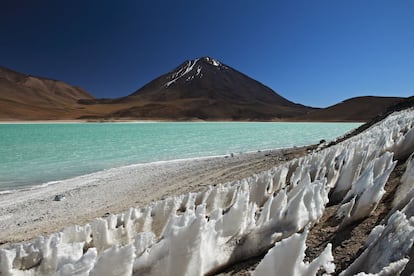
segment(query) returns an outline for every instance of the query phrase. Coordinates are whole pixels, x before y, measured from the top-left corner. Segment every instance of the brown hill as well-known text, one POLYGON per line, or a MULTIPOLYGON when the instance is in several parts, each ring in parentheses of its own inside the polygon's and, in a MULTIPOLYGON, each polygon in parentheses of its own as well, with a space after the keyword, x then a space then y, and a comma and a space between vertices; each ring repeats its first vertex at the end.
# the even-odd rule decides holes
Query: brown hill
POLYGON ((0 66, 0 118, 4 120, 35 120, 58 119, 74 119, 85 114, 85 107, 76 103, 80 99, 92 99, 93 97, 78 87, 74 87, 60 81, 18 73, 12 70, 0 66))
POLYGON ((113 100, 88 100, 79 102, 87 105, 114 104, 121 104, 129 106, 107 115, 113 118, 158 119, 189 120, 197 119, 208 120, 269 120, 294 117, 309 112, 312 108, 293 103, 282 97, 266 86, 228 66, 214 59, 208 57, 204 57, 185 62, 173 70, 153 80, 129 96, 113 100))
POLYGON ((308 114, 297 117, 298 120, 311 121, 335 121, 364 122, 369 121, 381 114, 386 112, 390 108, 395 105, 404 100, 406 98, 394 97, 386 97, 366 96, 358 97, 352 98, 326 108, 311 111, 308 114))

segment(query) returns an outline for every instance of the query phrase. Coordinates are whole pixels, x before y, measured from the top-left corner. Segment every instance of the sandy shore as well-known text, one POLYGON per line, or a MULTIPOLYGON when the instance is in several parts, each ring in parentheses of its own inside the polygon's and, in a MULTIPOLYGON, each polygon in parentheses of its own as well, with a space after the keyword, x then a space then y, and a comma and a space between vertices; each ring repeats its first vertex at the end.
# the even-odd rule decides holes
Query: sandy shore
POLYGON ((0 194, 0 245, 5 246, 9 243, 29 240, 39 235, 47 234, 58 231, 66 226, 77 224, 82 225, 95 218, 104 216, 110 213, 119 213, 133 207, 142 207, 153 201, 161 199, 168 196, 203 190, 209 185, 213 185, 244 178, 256 173, 269 169, 278 164, 307 153, 311 147, 299 147, 292 149, 287 149, 237 154, 229 156, 152 163, 135 165, 103 171, 67 180, 44 187, 28 190, 23 190, 9 194, 0 194), (55 200, 56 195, 64 197, 59 201, 55 200))

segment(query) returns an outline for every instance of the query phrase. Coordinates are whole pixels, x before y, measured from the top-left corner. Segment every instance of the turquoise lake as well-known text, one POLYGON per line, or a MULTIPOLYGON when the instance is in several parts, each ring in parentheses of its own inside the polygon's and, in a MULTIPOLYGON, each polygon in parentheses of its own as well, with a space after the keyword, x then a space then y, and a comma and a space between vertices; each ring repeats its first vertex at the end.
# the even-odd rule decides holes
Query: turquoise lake
POLYGON ((155 123, 65 123, 51 124, 47 123, 37 124, 0 124, 0 191, 41 184, 47 182, 61 180, 106 169, 138 163, 219 155, 242 152, 291 147, 318 143, 321 139, 330 140, 342 135, 361 124, 357 123, 255 123, 244 122, 240 123, 226 122, 187 122, 167 123, 157 122, 155 123))

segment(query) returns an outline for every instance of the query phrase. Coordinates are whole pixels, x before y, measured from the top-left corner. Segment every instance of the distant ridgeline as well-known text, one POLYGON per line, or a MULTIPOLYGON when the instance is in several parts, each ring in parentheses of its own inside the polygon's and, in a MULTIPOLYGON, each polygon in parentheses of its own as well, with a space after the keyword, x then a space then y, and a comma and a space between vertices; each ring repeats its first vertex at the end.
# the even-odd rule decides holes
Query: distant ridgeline
POLYGON ((67 119, 108 120, 130 119, 175 120, 208 120, 212 121, 225 120, 260 121, 284 120, 303 121, 368 121, 404 99, 395 97, 361 97, 350 99, 330 107, 321 109, 314 108, 291 102, 268 87, 223 63, 210 57, 202 57, 193 60, 189 60, 167 73, 151 81, 130 95, 114 99, 96 99, 81 89, 67 84, 63 82, 24 74, 0 67, 0 120, 58 120, 67 119))

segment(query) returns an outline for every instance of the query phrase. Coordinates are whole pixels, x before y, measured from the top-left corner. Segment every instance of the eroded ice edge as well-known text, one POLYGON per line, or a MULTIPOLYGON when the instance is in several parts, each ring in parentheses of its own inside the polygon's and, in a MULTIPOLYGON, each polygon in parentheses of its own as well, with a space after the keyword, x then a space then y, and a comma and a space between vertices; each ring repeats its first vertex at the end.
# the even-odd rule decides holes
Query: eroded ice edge
POLYGON ((305 243, 308 231, 321 217, 328 202, 341 204, 336 215, 340 218, 343 226, 370 215, 385 192, 384 186, 397 161, 407 159, 407 167, 396 195, 393 209, 384 223, 374 228, 368 238, 363 253, 341 274, 346 275, 358 274, 396 275, 403 270, 409 259, 408 255, 414 241, 414 187, 414 159, 412 155, 414 147, 414 110, 407 110, 392 114, 362 133, 334 146, 307 155, 245 179, 209 188, 205 191, 167 198, 140 209, 132 208, 124 213, 97 219, 83 226, 73 226, 46 237, 41 236, 30 243, 14 244, 0 250, 0 275, 201 275, 218 271, 221 267, 268 252, 252 274, 257 275, 315 275, 319 270, 328 274, 335 270, 330 244, 310 263, 304 261, 306 247, 305 243))

